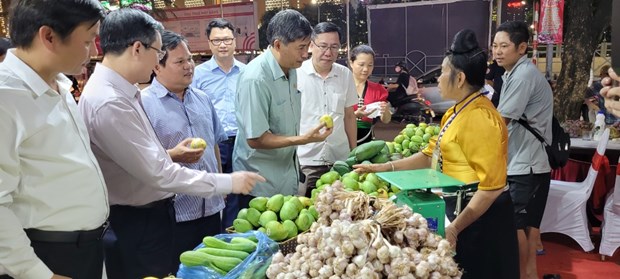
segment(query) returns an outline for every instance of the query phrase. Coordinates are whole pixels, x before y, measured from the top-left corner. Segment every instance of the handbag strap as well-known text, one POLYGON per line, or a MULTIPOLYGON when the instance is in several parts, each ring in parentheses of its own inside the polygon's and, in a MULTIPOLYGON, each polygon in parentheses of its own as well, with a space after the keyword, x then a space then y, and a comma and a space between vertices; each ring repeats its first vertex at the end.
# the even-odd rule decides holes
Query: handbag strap
POLYGON ((529 131, 541 142, 546 146, 547 146, 547 144, 544 138, 533 129, 525 119, 521 118, 518 120, 518 124, 519 123, 522 125, 529 131))

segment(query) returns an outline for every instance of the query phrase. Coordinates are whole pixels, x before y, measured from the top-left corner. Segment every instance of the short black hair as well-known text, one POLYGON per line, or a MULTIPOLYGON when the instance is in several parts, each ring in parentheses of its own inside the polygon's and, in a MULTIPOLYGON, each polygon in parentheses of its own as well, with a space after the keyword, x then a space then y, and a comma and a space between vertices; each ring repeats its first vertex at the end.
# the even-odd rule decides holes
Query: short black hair
POLYGON ((217 18, 212 20, 211 20, 207 26, 206 31, 207 39, 211 38, 210 37, 211 32, 213 28, 230 29, 233 33, 233 37, 235 33, 235 29, 233 24, 229 21, 225 19, 221 18, 217 18))
MULTIPOLYGON (((447 54, 447 58, 451 68, 455 69, 464 73, 468 84, 471 85, 473 91, 478 91, 484 86, 487 67, 487 52, 480 48, 474 31, 467 29, 463 29, 456 34, 451 45, 450 49, 447 54)), ((453 71, 450 77, 450 82, 454 82, 457 72, 453 71)))
POLYGON ((339 42, 342 42, 342 29, 335 24, 330 22, 321 22, 316 25, 313 29, 312 39, 316 39, 316 38, 319 34, 336 32, 338 34, 339 42))
POLYGON ((122 8, 108 14, 101 24, 100 38, 102 51, 104 56, 109 53, 116 54, 122 54, 129 46, 137 41, 141 42, 146 47, 150 47, 156 39, 158 33, 162 33, 163 29, 162 25, 146 13, 136 9, 126 8, 122 8))
POLYGON ((267 40, 271 46, 277 40, 281 41, 282 43, 286 45, 291 42, 301 39, 305 39, 311 37, 313 31, 310 23, 302 14, 295 10, 289 9, 278 12, 270 21, 266 32, 267 40))
POLYGON ((12 44, 11 40, 5 37, 0 37, 0 56, 5 55, 7 52, 7 50, 13 47, 12 44))
POLYGON ((522 43, 528 43, 530 36, 529 27, 525 22, 521 21, 508 21, 503 23, 497 28, 497 32, 506 32, 508 35, 511 42, 517 47, 522 43))
POLYGON ((166 53, 163 58, 159 61, 159 64, 163 66, 165 65, 168 57, 168 52, 177 48, 181 43, 186 43, 184 44, 188 45, 188 42, 185 37, 179 34, 169 30, 164 30, 162 33, 162 48, 166 53))
POLYGON ((375 57, 375 53, 373 49, 369 46, 364 44, 354 47, 351 51, 350 56, 351 62, 354 62, 359 54, 366 54, 370 55, 374 58, 375 57))
POLYGON ((48 26, 64 41, 78 26, 85 23, 92 27, 94 25, 105 17, 105 12, 99 1, 92 0, 19 0, 13 2, 11 10, 9 23, 10 29, 9 33, 15 47, 28 49, 31 46, 34 39, 39 30, 42 26, 48 26))

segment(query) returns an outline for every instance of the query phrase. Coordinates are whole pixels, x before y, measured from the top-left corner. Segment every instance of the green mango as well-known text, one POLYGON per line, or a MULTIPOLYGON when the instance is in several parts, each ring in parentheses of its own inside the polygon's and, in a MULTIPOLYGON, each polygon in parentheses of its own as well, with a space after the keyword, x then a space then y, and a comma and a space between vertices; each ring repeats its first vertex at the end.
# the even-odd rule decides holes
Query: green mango
POLYGON ((315 220, 318 220, 319 216, 319 214, 315 207, 313 206, 315 205, 313 205, 308 208, 308 212, 312 215, 315 220))
MULTIPOLYGON (((298 217, 298 215, 300 211, 295 203, 289 200, 289 201, 285 202, 281 209, 279 213, 280 219, 281 220, 293 220, 298 217)), ((316 190, 315 188, 313 191, 316 190)))
POLYGON ((259 219, 259 224, 264 227, 265 227, 266 224, 271 221, 277 221, 278 219, 278 217, 276 213, 272 211, 266 211, 262 213, 259 219))
POLYGON ((288 234, 288 232, 286 228, 282 224, 277 221, 271 221, 265 225, 266 233, 267 236, 276 241, 281 241, 287 238, 288 234))
POLYGON ((298 229, 294 221, 290 220, 286 220, 282 222, 282 224, 285 228, 287 231, 287 237, 285 238, 289 239, 294 237, 298 235, 298 229))
POLYGON ((368 181, 372 183, 376 186, 380 185, 381 183, 381 181, 378 176, 374 173, 368 173, 368 174, 365 181, 368 181))
POLYGON ((345 188, 356 190, 358 190, 358 181, 352 177, 348 176, 342 180, 343 185, 344 183, 345 188))
POLYGON ((263 197, 256 197, 251 200, 250 199, 249 206, 252 208, 254 208, 261 212, 263 212, 266 210, 266 206, 268 199, 269 198, 263 197))
POLYGON ((298 197, 295 196, 293 197, 288 201, 294 203, 296 206, 298 211, 301 211, 304 207, 303 203, 302 203, 298 197))
POLYGON ((320 180, 322 181, 322 184, 331 184, 337 180, 340 179, 340 175, 338 172, 334 171, 330 171, 326 173, 325 172, 322 176, 321 174, 320 180))
POLYGON ((268 199, 266 206, 266 209, 275 212, 279 212, 284 202, 284 196, 281 194, 277 194, 268 199))
POLYGON ((249 208, 247 209, 246 220, 248 220, 254 227, 258 227, 259 225, 259 221, 261 214, 257 209, 253 208, 249 208))
POLYGON ((374 192, 376 192, 377 188, 375 184, 367 180, 363 182, 361 186, 362 191, 363 191, 368 194, 374 192))
POLYGON ((244 208, 240 210, 237 215, 237 219, 243 219, 247 220, 247 213, 248 209, 246 208, 244 208))
POLYGON ((296 224, 299 231, 302 232, 303 232, 309 229, 313 222, 314 221, 312 216, 309 214, 302 214, 295 220, 295 224, 296 224))
POLYGON ((253 228, 252 224, 248 221, 244 219, 235 219, 233 222, 233 227, 235 231, 235 232, 244 233, 253 229, 253 228))

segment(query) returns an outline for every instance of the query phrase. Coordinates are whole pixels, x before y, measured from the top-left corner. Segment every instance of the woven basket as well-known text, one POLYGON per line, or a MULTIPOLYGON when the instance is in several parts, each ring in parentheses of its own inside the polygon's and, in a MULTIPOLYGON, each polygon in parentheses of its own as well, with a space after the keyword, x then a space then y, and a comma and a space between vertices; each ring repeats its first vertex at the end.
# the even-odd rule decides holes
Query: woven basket
MULTIPOLYGON (((285 255, 295 252, 297 244, 297 237, 294 237, 287 240, 278 243, 280 251, 285 255)), ((235 233, 235 232, 233 227, 229 227, 225 229, 227 233, 235 233)))

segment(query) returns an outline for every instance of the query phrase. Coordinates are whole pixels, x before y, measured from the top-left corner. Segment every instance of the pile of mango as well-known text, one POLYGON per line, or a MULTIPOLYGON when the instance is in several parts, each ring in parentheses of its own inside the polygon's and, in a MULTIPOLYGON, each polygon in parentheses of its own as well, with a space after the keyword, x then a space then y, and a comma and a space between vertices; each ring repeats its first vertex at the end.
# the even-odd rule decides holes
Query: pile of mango
POLYGON ((390 198, 401 190, 399 188, 392 186, 378 177, 375 173, 370 173, 360 174, 354 171, 348 172, 341 176, 336 171, 331 171, 322 175, 316 184, 317 188, 312 190, 311 195, 311 200, 314 200, 322 189, 336 181, 341 181, 344 185, 346 190, 353 191, 362 191, 370 196, 382 198, 390 198))
POLYGON ((210 236, 208 236, 203 239, 204 248, 200 248, 194 251, 189 251, 183 252, 180 256, 180 262, 187 267, 198 266, 205 266, 223 275, 227 274, 231 270, 241 263, 246 258, 256 250, 258 240, 253 237, 248 238, 240 237, 234 237, 229 242, 210 236))
POLYGON ((395 137, 393 142, 388 142, 386 143, 391 154, 399 154, 403 157, 408 157, 426 148, 430 139, 440 133, 440 126, 430 125, 430 126, 425 123, 420 123, 419 126, 412 124, 407 124, 405 128, 395 137))
POLYGON ((310 199, 306 197, 288 196, 278 194, 269 198, 263 197, 257 197, 251 200, 248 208, 241 209, 233 223, 234 230, 241 233, 253 230, 257 230, 262 232, 275 241, 283 241, 295 237, 301 232, 308 230, 318 217, 318 213, 310 199))

